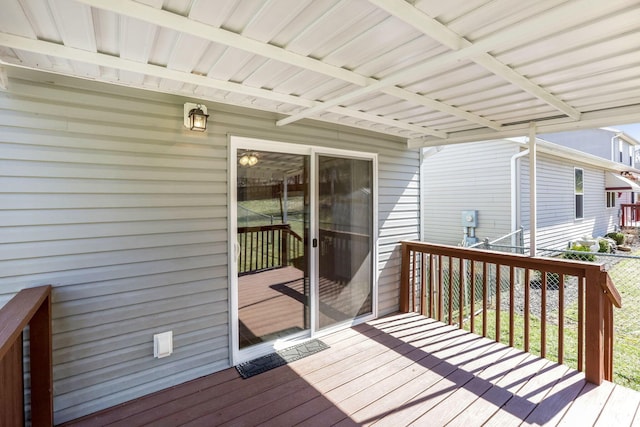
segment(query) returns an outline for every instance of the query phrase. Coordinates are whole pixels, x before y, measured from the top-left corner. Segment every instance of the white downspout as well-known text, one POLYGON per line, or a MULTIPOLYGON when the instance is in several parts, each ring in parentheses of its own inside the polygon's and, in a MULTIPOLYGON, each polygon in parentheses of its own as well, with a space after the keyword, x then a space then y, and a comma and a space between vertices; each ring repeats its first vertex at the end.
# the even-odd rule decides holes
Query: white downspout
POLYGON ((536 241, 537 219, 537 197, 536 182, 537 172, 536 168, 537 160, 536 133, 536 124, 531 121, 529 128, 529 134, 528 138, 529 148, 529 176, 530 198, 530 223, 529 227, 530 231, 530 256, 535 256, 536 252, 536 241))
MULTIPOLYGON (((529 148, 512 156, 510 160, 511 184, 511 222, 510 233, 520 227, 520 217, 519 213, 520 203, 520 182, 518 170, 518 160, 523 157, 529 154, 529 148)), ((512 235, 512 246, 517 246, 516 235, 512 235)))

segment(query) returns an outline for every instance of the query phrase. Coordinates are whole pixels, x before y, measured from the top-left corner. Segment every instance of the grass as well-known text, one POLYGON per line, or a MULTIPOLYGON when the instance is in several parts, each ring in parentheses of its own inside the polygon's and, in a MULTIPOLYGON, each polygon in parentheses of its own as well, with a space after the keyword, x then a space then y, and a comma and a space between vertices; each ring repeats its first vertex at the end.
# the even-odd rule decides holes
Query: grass
MULTIPOLYGON (((575 325, 573 328, 569 327, 565 327, 564 332, 564 352, 563 363, 573 368, 577 368, 577 331, 575 325)), ((558 326, 548 321, 546 325, 545 352, 545 358, 556 362, 559 360, 558 355, 559 342, 558 337, 559 330, 558 326)), ((530 316, 529 352, 535 355, 542 356, 542 331, 540 319, 534 316, 530 316)), ((525 316, 514 314, 514 342, 513 347, 525 350, 524 327, 525 316)), ((508 312, 503 311, 500 317, 500 342, 509 346, 509 333, 510 321, 508 312)), ((493 340, 496 338, 496 314, 495 310, 488 310, 487 315, 487 337, 493 340)), ((482 315, 475 316, 475 333, 482 334, 482 315)), ((470 330, 470 323, 466 322, 464 326, 464 330, 470 330)))
MULTIPOLYGON (((640 391, 640 315, 639 311, 640 305, 640 286, 638 281, 640 266, 640 261, 635 259, 625 259, 612 267, 609 271, 611 277, 622 298, 622 309, 614 309, 614 383, 640 391)), ((640 251, 635 251, 632 255, 639 256, 640 251)))
MULTIPOLYGON (((609 273, 622 297, 623 305, 622 309, 614 309, 614 383, 636 390, 640 391, 640 316, 638 312, 640 305, 640 287, 637 280, 640 263, 637 259, 626 259, 611 267, 609 273)), ((577 369, 577 303, 565 308, 564 349, 563 364, 577 369)), ((546 331, 546 358, 553 361, 558 361, 558 326, 547 320, 546 331)), ((541 324, 540 319, 534 316, 530 316, 530 353, 541 356, 541 324)), ((514 347, 524 350, 524 316, 516 314, 514 318, 514 347)), ((509 316, 507 311, 500 311, 500 342, 509 345, 509 316)), ((496 340, 496 310, 487 310, 487 337, 496 340)), ((474 317, 475 326, 473 331, 482 335, 482 314, 474 317)), ((464 323, 464 330, 470 330, 470 321, 464 323)), ((633 254, 640 255, 640 251, 633 254)))

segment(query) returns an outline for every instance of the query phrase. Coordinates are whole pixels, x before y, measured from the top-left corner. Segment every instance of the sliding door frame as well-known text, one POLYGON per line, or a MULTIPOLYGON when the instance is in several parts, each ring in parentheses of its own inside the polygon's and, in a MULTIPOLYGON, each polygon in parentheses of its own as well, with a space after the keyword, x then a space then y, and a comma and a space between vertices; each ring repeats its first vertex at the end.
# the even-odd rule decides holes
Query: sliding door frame
MULTIPOLYGON (((310 234, 307 249, 310 256, 309 270, 310 290, 310 333, 298 341, 323 336, 344 328, 376 318, 378 313, 378 154, 356 151, 321 147, 295 143, 245 137, 237 135, 228 135, 228 217, 228 256, 229 348, 230 362, 232 366, 270 352, 268 348, 273 348, 274 342, 265 343, 240 351, 239 347, 238 284, 237 259, 238 255, 237 230, 237 149, 246 148, 251 150, 277 152, 310 156, 309 168, 310 190, 310 234), (317 176, 318 168, 318 156, 328 156, 372 161, 372 222, 371 269, 372 313, 322 329, 318 331, 318 318, 319 314, 318 299, 319 250, 311 244, 319 239, 318 208, 319 189, 317 176)), ((285 346, 294 345, 295 341, 290 339, 285 346)))

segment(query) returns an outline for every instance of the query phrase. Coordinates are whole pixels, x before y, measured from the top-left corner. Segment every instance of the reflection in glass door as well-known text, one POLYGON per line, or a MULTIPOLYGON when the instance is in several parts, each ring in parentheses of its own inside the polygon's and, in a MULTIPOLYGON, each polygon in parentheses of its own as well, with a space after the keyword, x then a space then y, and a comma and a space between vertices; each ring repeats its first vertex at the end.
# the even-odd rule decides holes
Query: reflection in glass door
POLYGON ((373 166, 371 160, 332 157, 320 155, 318 159, 318 209, 319 233, 318 324, 320 329, 372 313, 373 309, 372 296, 373 283, 372 278, 373 202, 372 186, 373 178, 373 166))
POLYGON ((310 300, 309 259, 306 242, 309 234, 309 156, 237 149, 237 239, 239 246, 238 263, 238 340, 240 349, 308 332, 310 325, 310 300))

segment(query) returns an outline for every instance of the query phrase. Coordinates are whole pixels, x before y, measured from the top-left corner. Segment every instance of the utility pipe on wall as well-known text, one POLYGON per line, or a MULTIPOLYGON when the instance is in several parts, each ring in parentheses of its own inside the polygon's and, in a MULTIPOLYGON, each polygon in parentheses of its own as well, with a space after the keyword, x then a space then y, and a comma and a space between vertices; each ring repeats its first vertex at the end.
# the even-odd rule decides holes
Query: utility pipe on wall
POLYGON ((530 234, 530 256, 535 256, 536 252, 536 240, 537 218, 537 205, 536 182, 537 171, 536 168, 537 158, 536 135, 536 124, 531 121, 529 128, 529 134, 528 138, 529 148, 529 178, 530 200, 530 222, 529 226, 530 234))
MULTIPOLYGON (((510 160, 511 184, 511 225, 510 230, 512 232, 521 227, 520 220, 519 210, 520 208, 520 183, 518 167, 517 167, 519 159, 529 154, 529 150, 527 149, 512 156, 510 160)), ((517 246, 516 235, 512 235, 512 246, 517 246)))

